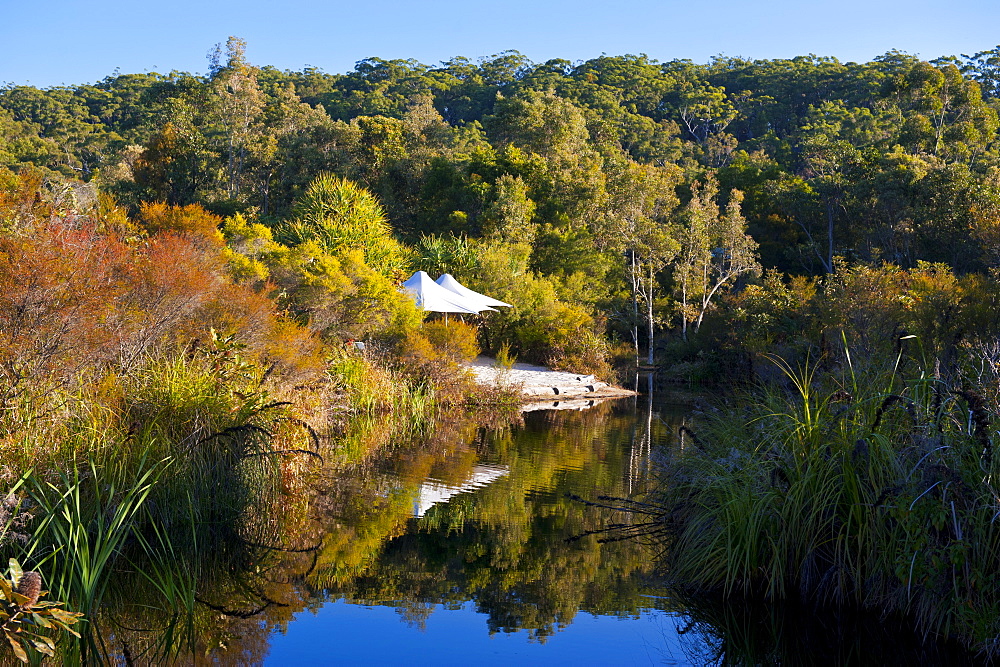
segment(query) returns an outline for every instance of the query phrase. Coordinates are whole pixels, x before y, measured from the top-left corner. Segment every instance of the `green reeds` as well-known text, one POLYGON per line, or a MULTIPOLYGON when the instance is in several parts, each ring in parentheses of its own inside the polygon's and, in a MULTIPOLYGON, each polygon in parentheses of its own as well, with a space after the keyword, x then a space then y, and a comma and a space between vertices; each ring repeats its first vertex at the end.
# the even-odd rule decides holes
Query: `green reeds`
POLYGON ((134 532, 141 549, 135 568, 152 587, 157 595, 153 599, 163 615, 149 656, 143 656, 156 663, 176 660, 183 652, 194 652, 197 641, 195 622, 197 610, 197 591, 199 583, 199 566, 203 555, 199 549, 198 522, 193 498, 187 494, 188 521, 184 527, 189 534, 183 545, 176 535, 172 535, 158 518, 150 513, 149 508, 144 508, 147 530, 134 532))
POLYGON ((108 574, 133 528, 135 516, 141 509, 151 490, 168 468, 168 461, 161 461, 139 469, 133 483, 121 485, 98 466, 93 459, 82 467, 73 466, 70 471, 61 473, 57 484, 32 477, 29 493, 43 516, 35 531, 33 546, 48 550, 49 554, 38 554, 42 557, 51 556, 47 579, 60 599, 72 600, 77 608, 90 615, 99 604, 108 580, 108 574))
POLYGON ((859 375, 849 363, 836 372, 819 373, 814 365, 795 368, 779 362, 792 384, 792 393, 765 386, 731 401, 731 406, 699 425, 697 443, 670 462, 661 500, 674 536, 665 562, 675 583, 691 590, 784 599, 802 597, 819 604, 853 605, 906 615, 924 632, 939 636, 955 634, 982 648, 1000 632, 1000 587, 991 575, 1000 565, 1000 497, 992 482, 998 472, 987 405, 973 390, 952 388, 938 378, 918 371, 905 381, 896 366, 859 375))
POLYGON ((32 539, 25 548, 25 556, 37 562, 56 598, 67 602, 85 615, 82 639, 71 652, 83 661, 89 655, 99 655, 106 652, 99 644, 99 634, 93 631, 93 622, 127 539, 132 535, 136 517, 157 481, 167 469, 167 461, 162 461, 141 467, 131 482, 122 484, 91 458, 82 466, 73 465, 53 482, 34 475, 28 478, 27 492, 40 514, 32 539))

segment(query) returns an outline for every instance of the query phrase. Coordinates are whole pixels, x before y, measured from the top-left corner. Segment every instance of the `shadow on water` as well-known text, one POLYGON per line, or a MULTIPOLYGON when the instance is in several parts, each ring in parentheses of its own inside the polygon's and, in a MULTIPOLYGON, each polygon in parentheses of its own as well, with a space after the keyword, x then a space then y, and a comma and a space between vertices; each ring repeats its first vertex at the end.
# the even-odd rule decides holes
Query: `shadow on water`
POLYGON ((687 660, 696 665, 799 665, 803 666, 842 665, 878 665, 886 667, 921 665, 974 665, 978 661, 960 646, 945 642, 927 642, 913 632, 912 626, 897 618, 886 619, 877 614, 853 609, 821 609, 796 601, 782 603, 703 597, 693 598, 680 596, 674 601, 683 607, 683 623, 678 625, 678 636, 687 660))

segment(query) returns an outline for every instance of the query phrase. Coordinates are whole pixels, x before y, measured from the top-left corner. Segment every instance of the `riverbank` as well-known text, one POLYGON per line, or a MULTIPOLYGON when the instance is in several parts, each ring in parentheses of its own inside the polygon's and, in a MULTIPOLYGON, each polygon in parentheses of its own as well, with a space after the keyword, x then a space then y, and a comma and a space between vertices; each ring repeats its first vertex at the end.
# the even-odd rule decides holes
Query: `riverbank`
POLYGON ((580 399, 601 399, 634 396, 636 392, 599 381, 592 375, 586 375, 553 370, 546 367, 523 363, 515 363, 509 368, 499 367, 494 359, 486 356, 478 356, 469 366, 475 380, 478 384, 500 389, 519 389, 522 399, 527 403, 556 399, 561 400, 570 398, 576 401, 580 399))
POLYGON ((688 445, 661 463, 662 486, 648 502, 663 508, 660 519, 665 533, 662 567, 678 589, 728 599, 802 600, 849 616, 858 609, 903 619, 930 643, 957 641, 989 662, 1000 658, 1000 586, 993 575, 1000 566, 1000 531, 993 480, 1000 474, 1000 457, 995 456, 994 425, 998 422, 996 375, 942 377, 914 362, 897 360, 879 366, 857 354, 845 355, 849 362, 837 368, 797 367, 775 360, 791 386, 760 385, 700 413, 685 429, 688 445))

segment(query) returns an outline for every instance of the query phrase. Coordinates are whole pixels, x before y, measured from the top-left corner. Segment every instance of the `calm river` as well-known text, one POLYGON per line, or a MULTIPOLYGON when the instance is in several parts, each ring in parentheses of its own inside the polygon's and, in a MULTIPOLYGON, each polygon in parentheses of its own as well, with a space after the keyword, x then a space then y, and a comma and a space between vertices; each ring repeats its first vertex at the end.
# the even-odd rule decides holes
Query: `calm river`
POLYGON ((187 615, 180 609, 165 635, 140 632, 142 613, 117 617, 105 641, 123 665, 139 662, 183 636, 197 637, 190 662, 245 665, 378 664, 416 665, 519 664, 627 665, 820 664, 912 664, 938 661, 904 633, 888 636, 885 622, 855 616, 823 619, 814 610, 684 600, 664 587, 655 566, 662 540, 617 539, 623 531, 642 532, 643 515, 620 512, 621 498, 643 498, 656 484, 656 462, 685 446, 676 436, 690 409, 680 400, 638 398, 604 402, 581 410, 536 410, 499 419, 466 415, 446 417, 417 435, 379 418, 353 425, 338 442, 336 460, 328 460, 284 512, 259 513, 233 549, 215 555, 216 566, 199 577, 196 604, 187 615), (579 498, 612 506, 590 506, 579 498))
POLYGON ((639 522, 642 518, 584 504, 570 497, 641 496, 655 482, 651 463, 673 446, 672 435, 685 412, 682 406, 650 406, 645 399, 624 399, 579 410, 539 410, 523 413, 523 422, 489 429, 464 419, 442 422, 422 446, 390 446, 363 464, 343 466, 326 484, 329 491, 316 499, 326 523, 318 560, 302 578, 305 609, 270 627, 259 657, 267 664, 372 663, 391 664, 704 664, 713 643, 696 631, 679 634, 689 623, 658 584, 653 564, 657 546, 638 540, 600 542, 605 533, 587 534, 613 523, 639 522))

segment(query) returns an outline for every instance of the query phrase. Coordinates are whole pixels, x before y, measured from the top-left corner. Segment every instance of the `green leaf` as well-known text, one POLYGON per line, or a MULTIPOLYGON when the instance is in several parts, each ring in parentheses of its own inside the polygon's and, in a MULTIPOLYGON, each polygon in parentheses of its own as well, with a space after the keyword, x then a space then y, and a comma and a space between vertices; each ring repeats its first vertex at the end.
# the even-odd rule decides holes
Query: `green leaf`
POLYGON ((12 582, 15 586, 19 583, 23 575, 23 571, 18 561, 14 558, 9 558, 9 570, 12 582))
POLYGON ((3 595, 5 600, 11 600, 13 595, 13 590, 9 581, 4 577, 0 576, 0 591, 3 595))
POLYGON ((45 628, 51 628, 52 624, 43 616, 37 613, 32 612, 31 616, 34 622, 39 626, 45 628))

